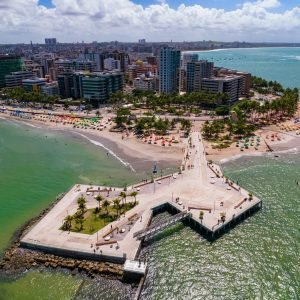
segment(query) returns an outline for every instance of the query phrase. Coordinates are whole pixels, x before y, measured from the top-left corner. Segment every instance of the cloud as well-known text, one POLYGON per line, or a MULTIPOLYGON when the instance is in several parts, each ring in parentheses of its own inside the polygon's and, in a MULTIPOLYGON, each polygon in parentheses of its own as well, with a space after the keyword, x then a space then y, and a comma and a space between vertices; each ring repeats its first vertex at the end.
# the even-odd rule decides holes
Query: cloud
POLYGON ((300 27, 300 7, 295 7, 280 13, 273 10, 282 4, 277 0, 268 0, 246 1, 236 9, 228 11, 223 9, 207 8, 200 5, 188 5, 182 4, 175 9, 170 7, 166 1, 153 1, 156 3, 145 7, 128 0, 52 0, 54 8, 47 8, 38 4, 38 0, 1 0, 0 7, 0 43, 21 42, 42 42, 45 37, 56 37, 60 42, 84 41, 111 41, 109 40, 133 41, 143 37, 153 41, 163 41, 200 40, 207 39, 228 41, 233 40, 260 41, 296 41, 300 27))

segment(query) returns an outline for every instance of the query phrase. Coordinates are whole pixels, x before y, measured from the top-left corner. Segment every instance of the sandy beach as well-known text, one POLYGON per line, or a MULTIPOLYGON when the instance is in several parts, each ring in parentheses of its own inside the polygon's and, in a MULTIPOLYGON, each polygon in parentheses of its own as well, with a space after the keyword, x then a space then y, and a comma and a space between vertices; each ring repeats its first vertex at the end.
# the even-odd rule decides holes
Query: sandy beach
POLYGON ((84 141, 91 143, 107 151, 108 155, 112 155, 123 164, 128 166, 131 170, 139 172, 152 169, 155 164, 161 169, 172 169, 176 170, 181 165, 183 152, 185 147, 183 143, 178 144, 171 147, 165 146, 165 147, 147 144, 131 135, 122 139, 122 134, 108 131, 110 130, 96 131, 89 129, 83 129, 75 128, 58 123, 42 122, 32 119, 28 120, 2 113, 0 113, 0 118, 14 121, 29 126, 47 130, 53 130, 68 134, 75 138, 79 138, 84 141))
MULTIPOLYGON (((186 146, 187 141, 183 138, 178 138, 180 143, 163 146, 159 143, 155 145, 136 138, 132 133, 126 134, 109 131, 112 127, 111 123, 103 130, 99 131, 88 128, 74 128, 74 126, 62 122, 52 123, 47 120, 25 119, 11 115, 7 112, 0 112, 0 118, 23 123, 25 125, 51 130, 60 131, 66 134, 69 134, 76 138, 86 141, 104 149, 108 155, 112 155, 123 164, 129 167, 132 171, 144 172, 152 169, 154 165, 166 170, 176 170, 181 165, 183 152, 186 146)), ((234 142, 228 148, 222 149, 215 149, 212 143, 204 140, 204 144, 208 159, 217 162, 237 157, 253 155, 260 155, 267 152, 274 151, 285 151, 300 148, 300 136, 296 135, 296 131, 286 132, 280 129, 279 126, 271 125, 256 131, 255 135, 260 138, 260 144, 256 147, 253 146, 243 151, 234 142)), ((199 131, 204 121, 194 121, 192 130, 199 131)), ((292 121, 285 122, 286 126, 292 126, 292 121)))

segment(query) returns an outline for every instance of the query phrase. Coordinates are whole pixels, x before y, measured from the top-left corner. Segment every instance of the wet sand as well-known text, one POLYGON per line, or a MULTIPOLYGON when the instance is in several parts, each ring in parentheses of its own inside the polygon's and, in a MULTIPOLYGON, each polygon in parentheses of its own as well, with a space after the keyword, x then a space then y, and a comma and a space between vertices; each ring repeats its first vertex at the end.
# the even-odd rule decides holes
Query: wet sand
POLYGON ((160 169, 166 170, 164 172, 177 169, 181 164, 184 146, 182 143, 171 147, 166 146, 150 145, 144 143, 133 136, 123 139, 121 134, 119 133, 110 132, 107 130, 99 132, 99 131, 80 129, 64 126, 61 124, 56 125, 52 123, 45 123, 33 120, 19 119, 21 118, 5 115, 1 115, 1 119, 4 119, 24 124, 26 126, 35 127, 39 129, 59 131, 58 132, 70 135, 74 138, 94 145, 100 147, 106 151, 108 155, 113 156, 133 171, 140 172, 147 172, 151 173, 154 165, 155 165, 160 169))

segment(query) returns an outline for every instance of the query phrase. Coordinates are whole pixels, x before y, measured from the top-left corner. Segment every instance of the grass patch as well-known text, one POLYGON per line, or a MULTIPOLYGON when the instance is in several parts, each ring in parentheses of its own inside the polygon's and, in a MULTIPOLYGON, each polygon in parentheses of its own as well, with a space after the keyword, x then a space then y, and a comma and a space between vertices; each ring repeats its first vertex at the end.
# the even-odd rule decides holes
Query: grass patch
POLYGON ((133 201, 128 203, 120 205, 119 209, 113 205, 108 206, 107 209, 102 207, 99 212, 98 209, 89 209, 84 213, 82 226, 77 223, 75 219, 72 220, 71 225, 70 231, 75 232, 87 234, 93 234, 95 233, 110 223, 116 220, 120 214, 124 214, 138 204, 138 202, 135 204, 133 201))

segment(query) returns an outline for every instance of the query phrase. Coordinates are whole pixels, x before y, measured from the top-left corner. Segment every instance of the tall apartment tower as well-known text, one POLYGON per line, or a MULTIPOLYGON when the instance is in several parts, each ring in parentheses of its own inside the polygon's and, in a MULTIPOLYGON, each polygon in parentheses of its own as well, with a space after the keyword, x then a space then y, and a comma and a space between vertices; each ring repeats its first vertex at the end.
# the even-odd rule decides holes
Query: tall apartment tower
POLYGON ((201 85, 202 79, 207 78, 211 78, 213 74, 213 71, 214 63, 203 60, 199 61, 197 61, 189 62, 187 64, 186 86, 186 92, 190 93, 193 92, 200 92, 201 90, 201 85))
POLYGON ((169 47, 165 47, 160 50, 159 65, 159 93, 169 93, 178 92, 179 88, 179 78, 180 58, 181 54, 180 51, 169 47))
POLYGON ((22 59, 18 56, 14 55, 0 55, 0 88, 6 87, 5 86, 5 76, 10 74, 12 72, 17 72, 22 70, 23 63, 22 59))
POLYGON ((187 70, 187 63, 192 62, 194 62, 199 60, 198 55, 199 54, 193 53, 185 53, 182 55, 181 62, 181 69, 187 70))
POLYGON ((56 50, 56 47, 57 43, 56 38, 45 38, 45 42, 46 48, 49 52, 50 51, 56 50))
POLYGON ((187 73, 187 63, 192 62, 198 61, 198 54, 194 53, 184 53, 181 58, 181 63, 179 77, 179 92, 186 92, 186 83, 187 77, 186 79, 187 73))

